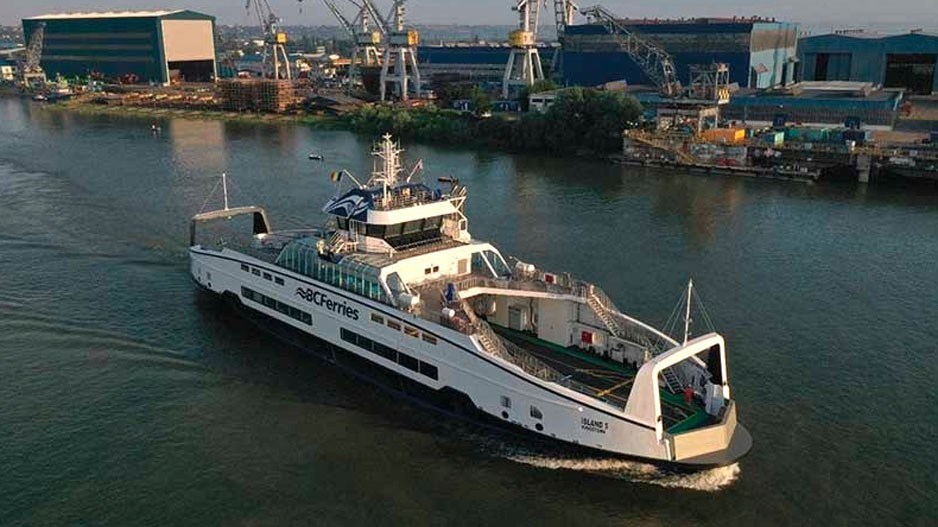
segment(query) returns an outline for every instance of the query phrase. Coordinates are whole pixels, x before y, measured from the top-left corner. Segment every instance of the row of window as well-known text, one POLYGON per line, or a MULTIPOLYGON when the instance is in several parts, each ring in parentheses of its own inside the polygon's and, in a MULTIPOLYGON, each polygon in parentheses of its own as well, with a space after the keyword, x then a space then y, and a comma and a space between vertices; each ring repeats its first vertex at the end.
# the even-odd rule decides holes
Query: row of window
POLYGON ((275 310, 308 325, 312 325, 312 317, 310 313, 306 312, 267 296, 245 287, 242 287, 242 296, 247 299, 275 310))
MULTIPOLYGON (((438 343, 437 338, 427 333, 422 333, 415 327, 405 325, 403 328, 405 334, 414 338, 421 337, 423 341, 434 345, 438 343)), ((386 324, 388 327, 397 331, 401 331, 402 325, 394 319, 388 318, 386 324)), ((384 324, 385 320, 383 316, 373 312, 370 317, 373 323, 384 324)))
POLYGON ((343 328, 340 331, 342 340, 353 344, 361 348, 376 354, 392 362, 395 362, 408 369, 426 376, 434 380, 438 380, 438 368, 431 364, 419 360, 406 354, 363 336, 343 328))
POLYGON ((283 267, 325 283, 336 286, 359 295, 385 303, 390 303, 381 285, 378 270, 370 266, 353 264, 349 266, 338 265, 320 258, 316 248, 300 242, 293 242, 284 249, 279 256, 276 263, 283 267))
POLYGON ((264 280, 273 281, 279 285, 284 285, 284 281, 282 277, 276 276, 272 276, 272 274, 267 272, 263 272, 259 269, 250 267, 245 264, 241 264, 241 270, 246 272, 250 272, 256 276, 263 276, 264 280))

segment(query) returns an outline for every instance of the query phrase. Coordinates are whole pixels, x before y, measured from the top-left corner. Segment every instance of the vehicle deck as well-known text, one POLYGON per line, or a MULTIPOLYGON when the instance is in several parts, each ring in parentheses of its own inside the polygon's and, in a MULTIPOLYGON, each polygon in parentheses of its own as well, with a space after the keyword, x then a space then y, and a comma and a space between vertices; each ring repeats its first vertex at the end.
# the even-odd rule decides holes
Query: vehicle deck
MULTIPOLYGON (((623 409, 627 402, 636 372, 634 368, 581 350, 572 346, 567 348, 539 339, 530 334, 491 324, 493 328, 499 336, 515 344, 573 381, 590 387, 596 395, 623 409)), ((696 399, 690 405, 686 404, 682 396, 661 388, 662 411, 665 428, 669 433, 678 433, 709 424, 712 419, 696 399)))

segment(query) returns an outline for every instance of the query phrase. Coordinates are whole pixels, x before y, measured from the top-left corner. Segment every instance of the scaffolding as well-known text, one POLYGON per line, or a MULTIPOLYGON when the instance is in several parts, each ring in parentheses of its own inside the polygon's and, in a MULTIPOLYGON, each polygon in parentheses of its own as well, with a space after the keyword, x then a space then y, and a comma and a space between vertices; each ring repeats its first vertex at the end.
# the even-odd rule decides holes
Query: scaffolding
POLYGON ((226 79, 219 82, 222 104, 223 108, 228 111, 249 111, 281 113, 293 108, 298 101, 295 91, 295 85, 293 81, 284 79, 226 79))

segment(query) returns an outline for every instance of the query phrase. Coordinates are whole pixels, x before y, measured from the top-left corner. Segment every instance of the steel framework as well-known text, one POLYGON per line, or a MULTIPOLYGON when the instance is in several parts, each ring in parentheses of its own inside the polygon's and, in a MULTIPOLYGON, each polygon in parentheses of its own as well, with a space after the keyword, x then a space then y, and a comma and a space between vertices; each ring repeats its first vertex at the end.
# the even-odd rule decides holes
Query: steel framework
POLYGON ((590 22, 603 25, 608 32, 615 37, 622 49, 641 67, 643 71, 655 84, 664 96, 671 97, 677 97, 681 95, 682 87, 676 75, 674 62, 670 54, 658 46, 642 38, 634 31, 627 28, 618 21, 612 13, 602 6, 597 5, 580 10, 590 22))

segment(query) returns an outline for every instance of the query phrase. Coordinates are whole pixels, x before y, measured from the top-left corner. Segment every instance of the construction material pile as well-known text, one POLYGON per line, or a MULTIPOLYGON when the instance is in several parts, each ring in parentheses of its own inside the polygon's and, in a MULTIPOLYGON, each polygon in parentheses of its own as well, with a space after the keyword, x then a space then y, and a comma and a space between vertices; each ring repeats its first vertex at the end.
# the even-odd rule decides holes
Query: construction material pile
POLYGON ((221 93, 222 107, 228 111, 249 111, 281 113, 293 108, 297 102, 294 84, 292 80, 264 79, 225 79, 218 82, 221 93))

